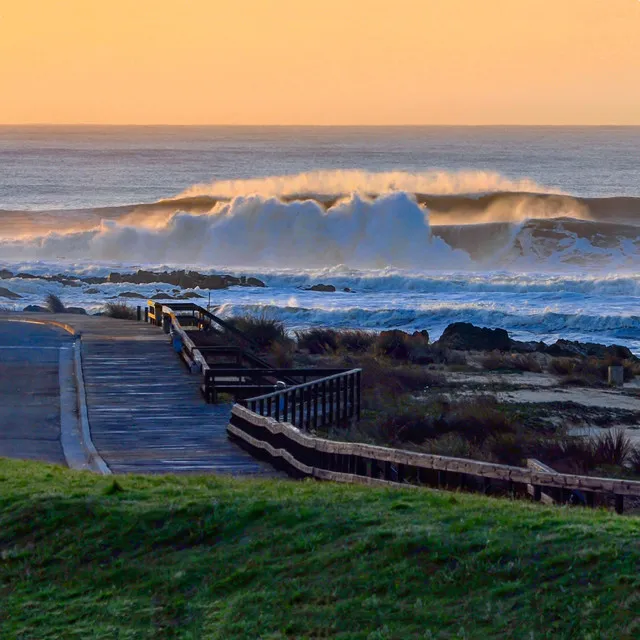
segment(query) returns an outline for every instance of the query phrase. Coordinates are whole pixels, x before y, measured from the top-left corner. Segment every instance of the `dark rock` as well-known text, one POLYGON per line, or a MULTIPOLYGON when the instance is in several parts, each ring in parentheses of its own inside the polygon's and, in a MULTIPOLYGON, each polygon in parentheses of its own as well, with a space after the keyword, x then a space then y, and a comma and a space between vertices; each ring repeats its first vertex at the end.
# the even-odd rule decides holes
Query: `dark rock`
POLYGON ((119 293, 117 297, 122 298, 142 299, 146 299, 146 296, 144 296, 138 293, 134 292, 121 292, 123 293, 119 293))
POLYGON ((257 287, 265 288, 266 284, 260 280, 254 277, 250 277, 246 279, 246 282, 244 286, 257 287))
POLYGON ((0 297, 9 299, 14 300, 20 299, 23 297, 18 294, 7 289, 2 287, 0 287, 0 297))
POLYGON ((456 350, 497 351, 509 351, 511 348, 511 341, 506 330, 502 329, 492 329, 477 327, 470 323, 457 322, 448 326, 437 343, 440 347, 456 350))
POLYGON ((548 346, 543 342, 538 342, 532 341, 528 342, 524 342, 513 340, 511 340, 511 351, 526 354, 526 353, 543 352, 548 346))
POLYGON ((264 283, 256 278, 248 278, 244 276, 240 278, 228 275, 220 275, 214 274, 206 275, 193 271, 153 272, 138 269, 137 273, 125 274, 115 272, 109 273, 108 282, 117 283, 126 282, 136 284, 164 283, 185 289, 193 289, 199 287, 203 289, 225 289, 231 286, 253 286, 266 287, 264 283))
POLYGON ((355 291, 348 287, 345 287, 343 290, 343 292, 350 293, 356 293, 355 291))
POLYGON ((175 299, 181 300, 196 299, 202 299, 205 297, 195 292, 186 292, 184 293, 175 297, 175 299))
POLYGON ((83 308, 77 307, 67 307, 65 311, 67 313, 72 314, 83 315, 87 315, 87 311, 83 308))
POLYGON ((101 293, 100 292, 100 290, 96 288, 90 288, 86 290, 83 292, 90 295, 97 294, 101 293))
POLYGON ((336 287, 333 285, 317 284, 304 289, 308 291, 321 292, 329 292, 331 293, 336 292, 336 287))
POLYGON ((23 309, 23 312, 32 312, 45 313, 49 313, 49 311, 47 308, 37 305, 29 305, 23 309))
POLYGON ((157 293, 152 296, 151 295, 151 299, 156 300, 172 300, 179 299, 179 298, 171 296, 170 294, 158 293, 157 293))
POLYGON ((0 269, 0 279, 9 279, 14 277, 14 273, 10 271, 5 269, 0 269))
POLYGON ((542 351, 547 354, 556 357, 580 357, 584 358, 589 357, 601 358, 611 357, 623 359, 635 359, 635 357, 627 347, 619 345, 612 345, 608 346, 595 343, 581 343, 577 341, 572 341, 561 339, 549 346, 545 345, 542 351))
POLYGON ((46 278, 28 273, 19 273, 14 275, 14 277, 22 279, 46 279, 46 278))
POLYGON ((109 281, 108 277, 101 277, 94 276, 90 277, 84 277, 78 279, 85 284, 93 285, 104 284, 109 281))

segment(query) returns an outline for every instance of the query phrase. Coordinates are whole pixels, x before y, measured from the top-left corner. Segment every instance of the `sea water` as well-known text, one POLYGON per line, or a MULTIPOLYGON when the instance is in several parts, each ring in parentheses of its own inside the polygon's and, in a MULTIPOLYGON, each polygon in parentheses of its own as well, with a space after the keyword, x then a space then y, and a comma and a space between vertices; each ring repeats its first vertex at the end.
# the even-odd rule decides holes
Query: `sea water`
MULTIPOLYGON (((467 321, 482 326, 507 328, 515 338, 552 340, 563 338, 626 344, 640 353, 640 162, 640 128, 454 127, 363 128, 237 127, 0 127, 0 268, 43 275, 58 273, 97 275, 136 269, 191 269, 257 276, 267 287, 198 292, 224 315, 264 313, 283 320, 291 329, 313 326, 426 329, 436 338, 450 322, 467 321), (334 284, 336 293, 304 291, 316 283, 334 284)), ((147 296, 172 290, 171 285, 112 284, 72 287, 39 279, 8 278, 0 285, 23 297, 9 305, 39 304, 48 292, 56 293, 68 304, 98 310, 106 299, 128 291, 147 296)))

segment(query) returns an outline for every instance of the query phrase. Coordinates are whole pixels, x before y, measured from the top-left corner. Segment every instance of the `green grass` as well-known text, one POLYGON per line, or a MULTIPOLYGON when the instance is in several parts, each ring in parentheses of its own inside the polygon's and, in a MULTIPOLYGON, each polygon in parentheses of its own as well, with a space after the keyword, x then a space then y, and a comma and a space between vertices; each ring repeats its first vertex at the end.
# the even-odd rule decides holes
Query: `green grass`
POLYGON ((48 465, 0 460, 0 638, 73 638, 137 639, 149 638, 528 638, 632 638, 640 636, 640 520, 599 512, 542 507, 538 505, 432 491, 373 489, 310 482, 222 480, 209 477, 118 477, 116 487, 113 479, 73 472, 48 465))

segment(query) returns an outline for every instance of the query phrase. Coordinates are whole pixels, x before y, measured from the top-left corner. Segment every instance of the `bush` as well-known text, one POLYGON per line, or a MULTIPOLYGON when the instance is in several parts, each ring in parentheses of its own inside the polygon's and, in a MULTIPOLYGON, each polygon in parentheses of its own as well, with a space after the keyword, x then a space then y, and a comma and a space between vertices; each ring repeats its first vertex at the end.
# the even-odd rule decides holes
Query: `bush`
POLYGON ((631 441, 624 429, 612 429, 606 431, 598 436, 593 443, 595 462, 596 465, 614 465, 623 466, 632 452, 632 446, 631 441))
POLYGON ((317 355, 332 353, 336 351, 338 347, 338 332, 332 329, 324 328, 312 328, 310 329, 296 332, 296 338, 300 349, 308 350, 310 354, 317 355))
POLYGON ((104 310, 104 315, 112 318, 134 320, 137 318, 136 310, 125 303, 119 302, 110 302, 105 305, 104 310))
POLYGON ((347 331, 342 331, 337 334, 338 346, 349 353, 364 353, 370 350, 376 342, 377 336, 372 333, 360 330, 345 330, 347 331))
POLYGON ((576 360, 569 358, 553 358, 549 363, 548 367, 548 371, 553 374, 560 376, 569 376, 573 373, 576 366, 576 360))
POLYGON ((54 294, 49 293, 46 298, 45 305, 50 313, 65 313, 66 309, 60 298, 54 294))
POLYGON ((519 425, 512 416, 501 410, 497 399, 493 396, 477 396, 453 403, 445 408, 442 423, 443 430, 450 431, 457 431, 473 442, 480 445, 490 436, 497 433, 515 432, 519 425))
POLYGON ((482 450, 475 446, 468 440, 458 433, 451 432, 443 435, 437 438, 426 441, 422 446, 425 452, 436 455, 477 460, 481 460, 485 458, 482 450))
POLYGON ((374 344, 374 350, 377 355, 389 357, 398 360, 408 360, 413 359, 412 356, 420 357, 429 350, 429 337, 427 331, 415 332, 411 335, 401 330, 392 330, 388 331, 382 331, 377 337, 374 344))
POLYGON ((513 354, 494 351, 479 359, 483 369, 494 371, 504 370, 511 371, 518 371, 540 373, 542 372, 542 368, 537 358, 532 354, 513 354))
POLYGON ((257 317, 249 316, 244 316, 234 317, 227 320, 228 323, 243 334, 247 339, 255 344, 261 349, 268 350, 276 343, 284 343, 288 342, 285 328, 283 323, 277 320, 262 315, 257 317))
POLYGON ((515 466, 522 466, 527 455, 526 441, 516 433, 503 432, 491 435, 486 442, 485 447, 490 453, 492 458, 499 463, 515 466))
POLYGON ((613 356, 609 356, 600 359, 596 358, 573 359, 569 358, 554 358, 549 364, 549 371, 557 375, 566 377, 562 384, 582 384, 586 386, 594 386, 606 382, 608 378, 608 367, 613 366, 622 366, 624 371, 624 380, 629 381, 640 374, 640 363, 630 359, 623 359, 613 356))
POLYGON ((555 468, 557 464, 561 465, 563 469, 556 469, 559 471, 563 470, 569 472, 587 473, 595 467, 597 463, 595 453, 595 449, 593 441, 588 438, 580 436, 573 436, 554 439, 549 439, 538 443, 536 454, 534 457, 538 457, 544 462, 555 468))
POLYGON ((369 357, 362 357, 357 364, 362 370, 362 382, 363 399, 367 404, 372 398, 375 402, 380 396, 389 394, 395 396, 413 392, 421 392, 427 388, 440 387, 446 385, 446 379, 442 374, 428 370, 424 367, 412 365, 398 365, 384 359, 369 357))
POLYGON ((294 364, 293 353, 293 341, 288 342, 277 342, 272 345, 271 350, 271 354, 275 363, 277 368, 292 368, 294 364))

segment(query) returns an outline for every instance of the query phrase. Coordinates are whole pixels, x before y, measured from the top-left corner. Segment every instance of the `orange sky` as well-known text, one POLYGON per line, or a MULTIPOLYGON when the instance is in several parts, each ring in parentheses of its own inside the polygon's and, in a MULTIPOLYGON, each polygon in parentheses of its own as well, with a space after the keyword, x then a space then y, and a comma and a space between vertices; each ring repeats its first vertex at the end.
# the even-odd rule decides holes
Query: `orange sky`
POLYGON ((640 124, 640 2, 636 0, 5 0, 0 6, 0 123, 284 124, 640 124))

